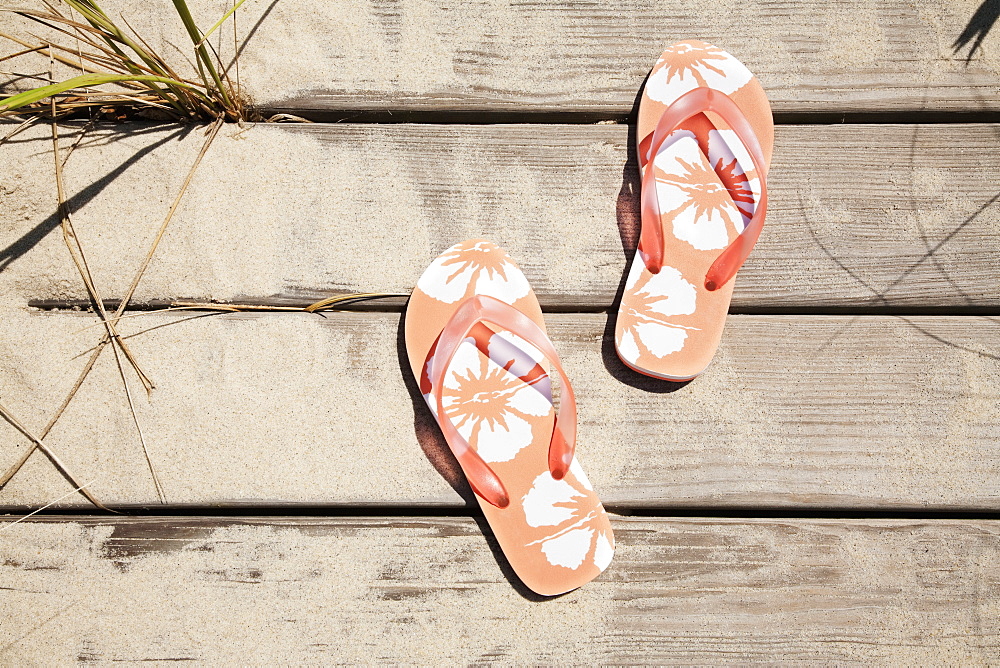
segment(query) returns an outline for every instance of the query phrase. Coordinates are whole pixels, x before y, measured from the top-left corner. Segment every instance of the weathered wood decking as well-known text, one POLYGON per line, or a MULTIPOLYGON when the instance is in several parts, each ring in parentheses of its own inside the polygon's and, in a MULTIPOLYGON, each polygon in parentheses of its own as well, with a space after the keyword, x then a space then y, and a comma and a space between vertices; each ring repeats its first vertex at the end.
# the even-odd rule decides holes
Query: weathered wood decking
POLYGON ((356 0, 318 6, 305 0, 258 3, 239 20, 258 29, 245 45, 240 71, 251 95, 264 104, 297 112, 326 112, 330 120, 351 120, 351 111, 414 111, 572 113, 624 116, 631 112, 639 86, 664 43, 691 38, 732 46, 765 84, 776 113, 796 118, 909 111, 966 113, 999 110, 997 60, 992 35, 970 61, 965 60, 973 46, 988 35, 992 5, 978 0, 866 1, 705 0, 691 3, 662 0, 612 3, 567 1, 508 3, 442 0, 414 3, 356 0), (271 49, 280 43, 280 57, 271 49))
MULTIPOLYGON (((608 310, 615 298, 638 235, 636 170, 627 125, 323 125, 265 126, 224 131, 199 170, 159 253, 139 286, 136 300, 189 299, 307 304, 337 292, 407 292, 429 262, 455 239, 484 236, 505 247, 527 272, 545 308, 576 311, 608 310), (256 170, 232 170, 232 164, 253 164, 264 153, 268 160, 256 170)), ((998 189, 983 170, 1000 152, 1000 125, 779 125, 777 129, 769 229, 739 275, 733 312, 960 312, 996 310, 1000 302, 998 189)), ((69 199, 97 281, 109 299, 124 293, 203 140, 200 131, 128 127, 92 130, 65 169, 69 199), (123 208, 121 202, 145 202, 148 206, 123 208)), ((35 195, 9 224, 14 243, 0 251, 0 286, 28 303, 86 301, 86 293, 56 228, 50 183, 27 181, 13 168, 13 186, 35 195), (16 261, 30 251, 30 261, 16 261)), ((37 163, 52 146, 47 127, 20 134, 4 151, 21 164, 37 163)))
POLYGON ((4 596, 21 615, 5 618, 5 633, 21 662, 86 661, 318 662, 507 663, 586 663, 875 662, 899 664, 985 664, 997 661, 1000 527, 992 521, 763 520, 619 518, 614 525, 619 544, 614 567, 598 580, 562 598, 541 602, 508 583, 478 523, 468 518, 367 518, 121 519, 76 519, 16 525, 6 537, 4 596))
MULTIPOLYGON (((636 508, 980 509, 1000 510, 1000 382, 1000 322, 990 317, 900 316, 732 316, 712 372, 680 389, 629 373, 614 354, 607 314, 549 314, 547 326, 579 390, 580 456, 606 504, 620 511, 636 508)), ((187 505, 320 504, 397 507, 465 505, 467 493, 414 386, 400 371, 400 316, 396 312, 318 315, 299 314, 149 314, 121 322, 121 331, 158 388, 136 406, 169 503, 187 505)), ((126 402, 112 400, 119 377, 112 355, 103 358, 47 442, 108 504, 157 504, 157 498, 126 402)), ((47 416, 54 412, 87 360, 86 351, 100 334, 87 314, 27 314, 0 329, 12 350, 1 363, 4 404, 17 414, 47 416), (37 360, 65 360, 58 366, 37 360)), ((50 500, 66 486, 48 461, 37 454, 3 492, 5 505, 31 507, 50 500)), ((29 444, 4 423, 0 435, 7 443, 0 470, 12 464, 29 444)), ((70 498, 63 505, 86 506, 86 499, 70 498)))
MULTIPOLYGON (((244 90, 267 109, 310 116, 321 124, 225 128, 211 147, 133 301, 145 309, 181 300, 304 305, 332 294, 360 291, 407 292, 436 253, 460 239, 483 235, 508 249, 531 280, 579 398, 581 461, 613 514, 619 549, 609 572, 578 591, 543 603, 524 591, 502 560, 409 377, 401 342, 400 297, 350 313, 130 314, 118 327, 157 386, 148 402, 134 381, 137 416, 167 501, 159 504, 111 352, 106 351, 45 442, 122 517, 94 515, 77 495, 22 523, 14 520, 73 489, 40 452, 0 492, 0 625, 0 663, 114 661, 516 663, 709 663, 778 661, 993 664, 1000 656, 1000 187, 993 168, 1000 145, 1000 44, 990 31, 996 2, 752 2, 536 3, 269 0, 245 3, 238 15, 244 90), (723 345, 707 374, 686 385, 663 384, 624 370, 609 339, 621 278, 637 236, 637 184, 629 125, 586 122, 626 119, 651 62, 667 42, 703 38, 730 49, 758 74, 778 117, 768 227, 739 277, 723 345)), ((39 126, 0 146, 0 403, 38 432, 51 419, 103 334, 93 313, 68 312, 87 298, 57 226, 49 129, 39 126)), ((89 129, 65 166, 70 208, 101 294, 112 303, 124 293, 204 139, 200 131, 135 124, 89 129)), ((0 475, 31 446, 13 427, 0 422, 0 475)), ((180 28, 131 14, 129 21, 159 47, 174 42, 180 28)), ((209 24, 227 7, 223 0, 198 0, 194 13, 209 24)), ((79 126, 66 126, 64 146, 78 139, 79 126)))

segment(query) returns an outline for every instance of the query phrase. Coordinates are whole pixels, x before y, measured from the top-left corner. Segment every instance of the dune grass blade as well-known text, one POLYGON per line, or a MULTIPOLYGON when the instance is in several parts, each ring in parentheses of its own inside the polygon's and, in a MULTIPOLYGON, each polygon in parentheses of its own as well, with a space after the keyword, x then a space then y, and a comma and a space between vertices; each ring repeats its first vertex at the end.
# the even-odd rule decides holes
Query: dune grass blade
MULTIPOLYGON (((64 240, 98 314, 107 331, 107 336, 112 340, 117 343, 139 377, 148 392, 152 390, 154 386, 152 382, 139 366, 133 355, 116 330, 114 324, 109 320, 101 298, 94 283, 85 255, 65 206, 61 183, 61 166, 57 156, 57 187, 60 199, 60 211, 64 240)), ((54 140, 58 140, 53 131, 54 140)))
MULTIPOLYGON (((0 37, 16 43, 27 49, 38 46, 43 53, 49 48, 48 45, 34 45, 8 33, 0 31, 0 37)), ((51 57, 60 62, 71 67, 79 67, 79 64, 69 59, 62 56, 54 55, 51 53, 46 53, 51 57)))
MULTIPOLYGON (((58 62, 76 69, 81 69, 85 72, 97 74, 108 74, 79 62, 80 58, 95 63, 105 63, 107 59, 102 59, 94 54, 82 53, 77 50, 56 44, 40 45, 39 53, 46 55, 58 62), (53 49, 61 50, 76 56, 77 61, 54 52, 53 49)), ((33 45, 13 35, 0 31, 0 37, 9 40, 27 48, 33 45)), ((129 82, 119 82, 124 86, 129 86, 129 82)), ((140 88, 139 84, 135 84, 135 88, 140 88)))
POLYGON ((44 50, 46 47, 43 45, 37 45, 32 47, 23 49, 23 50, 10 54, 6 56, 0 57, 0 62, 16 58, 27 54, 44 50))
MULTIPOLYGON (((94 358, 106 344, 114 339, 134 367, 142 380, 146 377, 138 367, 125 346, 124 342, 114 329, 113 322, 122 316, 154 254, 197 169, 222 126, 221 119, 212 126, 201 150, 193 163, 183 184, 160 228, 145 258, 117 310, 114 319, 109 319, 103 308, 103 300, 98 302, 102 319, 107 329, 103 338, 94 354, 94 358)), ((113 350, 125 390, 132 417, 138 432, 143 452, 152 477, 155 489, 161 503, 166 502, 164 489, 156 473, 149 455, 143 432, 139 423, 131 394, 118 353, 118 348, 112 345, 113 350)), ((57 167, 57 180, 61 181, 61 172, 57 167)), ((148 393, 152 386, 151 382, 146 387, 148 393)))
POLYGON ((371 299, 394 297, 403 297, 410 296, 406 293, 356 293, 350 294, 340 295, 322 300, 314 303, 303 308, 305 312, 317 312, 345 302, 359 301, 371 299))
MULTIPOLYGON (((153 385, 136 361, 116 330, 114 324, 110 322, 94 282, 81 245, 73 227, 65 197, 60 156, 58 126, 54 120, 51 124, 58 203, 64 237, 90 296, 106 329, 105 336, 111 341, 117 367, 123 383, 130 411, 138 432, 140 443, 150 471, 156 491, 162 504, 166 501, 163 489, 149 455, 144 436, 137 416, 119 352, 119 348, 131 364, 149 393, 153 385)), ((55 115, 55 100, 51 99, 52 114, 55 115)))
MULTIPOLYGON (((131 364, 148 392, 155 386, 138 364, 130 350, 124 343, 115 328, 114 324, 109 321, 102 299, 98 291, 81 244, 75 231, 67 204, 63 185, 62 164, 60 157, 58 127, 54 120, 51 124, 53 144, 53 153, 55 164, 55 177, 59 212, 64 239, 90 298, 101 320, 105 325, 107 336, 114 341, 131 364)), ((53 107, 52 114, 56 113, 54 99, 51 103, 53 107)))
POLYGON ((58 84, 49 79, 49 85, 0 100, 0 112, 39 113, 34 103, 45 97, 107 83, 113 83, 145 93, 134 97, 110 96, 104 100, 81 100, 60 98, 58 106, 59 117, 93 105, 126 108, 126 114, 137 108, 156 107, 181 121, 201 120, 212 121, 222 117, 236 121, 244 119, 247 111, 240 95, 207 38, 228 20, 232 21, 235 31, 235 13, 245 0, 236 0, 208 32, 203 34, 196 24, 186 0, 172 0, 174 8, 193 44, 196 76, 181 76, 129 23, 123 14, 117 21, 101 8, 98 0, 62 0, 69 11, 60 11, 55 1, 41 0, 42 8, 8 10, 76 42, 76 46, 54 43, 35 35, 36 43, 30 43, 1 32, 0 36, 23 46, 12 58, 34 52, 46 53, 59 62, 104 79, 83 79, 78 77, 58 84))
POLYGON ((167 228, 191 182, 197 169, 222 126, 221 119, 212 126, 200 151, 190 169, 181 188, 161 226, 148 252, 120 304, 116 312, 116 318, 121 317, 139 284, 155 253, 165 233, 167 228))
MULTIPOLYGON (((95 3, 87 0, 64 0, 74 9, 84 16, 90 25, 75 21, 58 12, 53 6, 46 2, 49 14, 27 10, 17 10, 18 14, 59 32, 82 41, 90 47, 104 53, 117 63, 119 70, 139 76, 145 70, 173 80, 179 79, 162 60, 153 54, 148 53, 113 23, 95 3), (131 49, 146 66, 141 65, 130 57, 117 44, 122 44, 131 49), (100 42, 107 46, 102 48, 100 42)), ((175 108, 181 115, 185 115, 183 109, 184 89, 168 83, 166 91, 151 82, 147 82, 146 86, 168 102, 176 98, 175 108)))
POLYGON ((173 0, 174 5, 191 38, 192 42, 196 47, 197 59, 209 72, 226 107, 231 107, 232 103, 221 80, 212 60, 203 42, 203 38, 195 23, 185 0, 173 0))
MULTIPOLYGON (((152 70, 163 76, 170 76, 169 69, 161 58, 149 52, 139 44, 133 40, 110 19, 93 0, 63 0, 75 10, 84 16, 96 31, 97 35, 113 49, 122 59, 125 64, 134 63, 115 43, 121 44, 127 47, 152 70)), ((71 25, 75 23, 59 16, 60 21, 71 25)))
MULTIPOLYGON (((105 326, 107 331, 92 351, 89 359, 73 386, 43 432, 41 437, 43 440, 55 425, 77 393, 92 369, 104 348, 113 341, 122 346, 124 339, 113 330, 113 323, 120 319, 130 300, 164 233, 166 228, 197 168, 221 126, 221 121, 217 121, 210 131, 205 143, 190 171, 180 192, 163 223, 146 258, 117 310, 115 318, 108 318, 101 303, 102 320, 99 324, 105 326)), ((165 494, 148 454, 129 390, 117 352, 113 345, 118 366, 126 391, 133 419, 139 432, 141 445, 154 482, 154 486, 161 501, 165 503, 165 494)), ((37 447, 44 447, 40 439, 33 439, 31 447, 14 466, 9 469, 0 479, 0 489, 20 470, 37 447)), ((57 155, 57 188, 60 194, 60 209, 62 214, 66 214, 61 193, 61 166, 57 155)), ((54 152, 58 154, 58 136, 56 128, 53 123, 54 152)), ((90 286, 86 276, 81 269, 81 273, 89 290, 90 286)), ((98 501, 92 500, 95 505, 104 508, 98 501)))
POLYGON ((196 47, 199 47, 204 44, 208 37, 216 31, 229 17, 233 15, 236 11, 246 0, 240 0, 235 3, 233 7, 224 14, 209 30, 205 32, 200 41, 196 43, 196 47))
MULTIPOLYGON (((306 306, 291 306, 264 304, 250 304, 186 301, 172 301, 168 307, 132 313, 128 315, 121 315, 125 309, 119 308, 118 315, 109 319, 113 322, 130 318, 139 318, 161 313, 179 311, 250 312, 276 312, 319 313, 326 310, 335 310, 333 307, 354 302, 390 298, 408 297, 410 293, 351 293, 328 298, 306 306)), ((78 334, 89 329, 102 326, 102 321, 88 325, 73 334, 78 334)), ((121 338, 130 338, 136 335, 129 335, 121 338)))
POLYGON ((132 396, 120 357, 118 347, 112 345, 112 349, 124 388, 128 405, 139 437, 141 448, 151 475, 155 490, 161 504, 167 503, 164 489, 160 481, 152 462, 141 425, 139 421, 132 396))
POLYGON ((64 81, 16 94, 7 98, 0 100, 0 112, 16 109, 73 89, 118 82, 136 82, 140 81, 157 82, 188 88, 193 88, 190 84, 183 83, 166 77, 147 75, 122 75, 84 74, 64 81))
MULTIPOLYGON (((45 439, 53 428, 81 387, 95 364, 103 348, 111 340, 105 337, 95 348, 86 364, 79 375, 75 383, 56 412, 43 430, 38 439, 39 442, 45 439)), ((31 447, 24 453, 19 461, 12 466, 8 470, 0 479, 0 489, 24 466, 37 447, 37 443, 33 440, 31 447)))

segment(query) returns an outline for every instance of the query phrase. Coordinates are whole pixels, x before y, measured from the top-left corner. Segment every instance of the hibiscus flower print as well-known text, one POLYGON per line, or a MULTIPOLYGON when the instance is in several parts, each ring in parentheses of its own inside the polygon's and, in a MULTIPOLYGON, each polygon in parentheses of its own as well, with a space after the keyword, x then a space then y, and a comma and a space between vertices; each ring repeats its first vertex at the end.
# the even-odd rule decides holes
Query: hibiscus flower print
POLYGON ((602 572, 610 563, 614 552, 613 537, 596 527, 601 509, 600 505, 594 506, 591 493, 593 489, 575 458, 570 469, 570 475, 561 480, 555 480, 547 470, 536 477, 531 488, 522 500, 527 525, 545 529, 543 537, 528 543, 527 547, 537 546, 549 564, 576 570, 589 559, 602 572))
POLYGON ((454 246, 435 260, 419 279, 417 285, 424 293, 439 301, 450 304, 474 294, 490 296, 511 303, 528 294, 530 287, 522 272, 509 259, 503 250, 487 242, 473 241, 454 246))
POLYGON ((695 312, 697 292, 695 286, 683 278, 678 269, 664 265, 658 275, 644 272, 645 262, 633 262, 626 284, 617 326, 618 337, 617 346, 620 353, 629 363, 638 364, 640 357, 650 355, 660 358, 682 350, 691 328, 669 322, 669 316, 690 315, 695 312))
MULTIPOLYGON (((733 194, 727 188, 699 148, 694 137, 682 137, 661 148, 654 162, 657 199, 662 213, 671 222, 673 234, 679 239, 688 243, 697 250, 721 249, 729 245, 729 229, 743 230, 744 221, 734 202, 733 194)), ((751 203, 753 193, 748 193, 751 203)), ((720 156, 721 163, 725 156, 720 156)))
POLYGON ((685 93, 699 87, 709 87, 730 95, 752 80, 753 75, 742 63, 720 48, 696 40, 688 40, 669 47, 651 74, 645 88, 647 96, 654 100, 668 105, 685 93))
MULTIPOLYGON (((504 332, 491 336, 482 355, 476 338, 470 337, 461 344, 445 376, 442 401, 446 417, 451 420, 460 434, 486 463, 511 461, 524 448, 532 443, 536 427, 554 411, 549 378, 537 363, 542 357, 538 351, 515 335, 504 332)), ((434 388, 424 397, 433 412, 436 407, 436 397, 434 388)), ((432 365, 433 357, 426 366, 432 365)))

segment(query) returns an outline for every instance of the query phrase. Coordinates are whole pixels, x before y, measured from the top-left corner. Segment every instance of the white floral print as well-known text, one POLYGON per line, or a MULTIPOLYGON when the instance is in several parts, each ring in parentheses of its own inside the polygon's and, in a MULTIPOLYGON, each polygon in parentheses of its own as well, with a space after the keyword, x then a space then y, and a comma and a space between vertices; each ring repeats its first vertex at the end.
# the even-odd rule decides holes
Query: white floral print
POLYGON ((532 487, 522 500, 527 523, 531 527, 556 526, 570 520, 574 517, 573 509, 564 505, 575 498, 585 496, 582 492, 577 491, 565 480, 556 480, 547 471, 536 478, 532 487))
POLYGON ((519 268, 510 261, 503 250, 488 242, 475 241, 457 244, 433 261, 417 282, 417 286, 426 294, 439 301, 451 304, 471 294, 491 296, 510 304, 529 293, 530 287, 527 280, 519 268))
POLYGON ((612 543, 604 532, 600 532, 596 540, 594 561, 599 570, 604 571, 611 563, 614 553, 614 547, 612 543))
POLYGON ((579 485, 589 491, 591 487, 575 458, 570 467, 571 476, 556 481, 547 470, 536 477, 531 488, 522 500, 523 507, 528 525, 534 527, 556 527, 555 531, 542 538, 528 543, 528 547, 537 545, 550 564, 572 569, 579 569, 588 558, 602 571, 610 564, 614 549, 606 533, 597 531, 592 525, 598 520, 600 506, 585 513, 585 507, 590 504, 589 494, 570 483, 574 478, 579 485))
MULTIPOLYGON (((493 356, 493 350, 517 351, 521 365, 533 365, 537 362, 524 351, 533 349, 526 343, 516 349, 510 342, 512 333, 493 334, 488 347, 491 352, 491 359, 481 355, 474 338, 470 337, 462 342, 445 374, 443 404, 446 416, 455 424, 456 429, 486 463, 510 461, 533 441, 534 424, 554 411, 547 375, 532 385, 527 384, 508 368, 509 358, 500 363, 493 356)), ((435 387, 424 397, 437 418, 435 387)), ((433 361, 433 356, 427 363, 429 369, 433 361)))
POLYGON ((726 188, 708 160, 701 152, 693 136, 687 137, 683 136, 661 147, 654 162, 657 199, 662 213, 670 218, 674 236, 698 250, 723 249, 729 244, 729 227, 742 229, 742 219, 731 194, 726 188))
POLYGON ((692 328, 668 322, 668 316, 689 315, 695 313, 697 291, 694 285, 684 279, 679 270, 665 265, 658 274, 645 273, 645 258, 639 253, 632 265, 625 287, 625 295, 619 315, 619 330, 618 351, 628 363, 636 364, 644 352, 659 358, 681 350, 692 328))

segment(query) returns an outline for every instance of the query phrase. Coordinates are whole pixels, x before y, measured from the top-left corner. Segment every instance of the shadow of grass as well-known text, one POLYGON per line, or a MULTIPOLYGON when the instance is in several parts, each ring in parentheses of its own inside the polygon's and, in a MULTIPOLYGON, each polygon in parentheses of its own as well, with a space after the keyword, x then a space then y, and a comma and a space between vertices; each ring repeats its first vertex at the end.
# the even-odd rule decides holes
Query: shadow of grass
MULTIPOLYGON (((77 211, 95 198, 107 187, 131 167, 159 147, 175 139, 181 139, 194 129, 193 125, 178 128, 169 134, 137 151, 117 167, 66 200, 67 210, 71 212, 77 211)), ((2 272, 12 263, 25 255, 61 224, 61 218, 58 208, 54 207, 54 212, 19 238, 0 250, 0 272, 2 272)))
POLYGON ((981 49, 982 43, 1000 16, 1000 0, 985 0, 975 12, 962 32, 952 45, 955 54, 967 47, 969 49, 965 59, 967 65, 977 51, 981 49))

